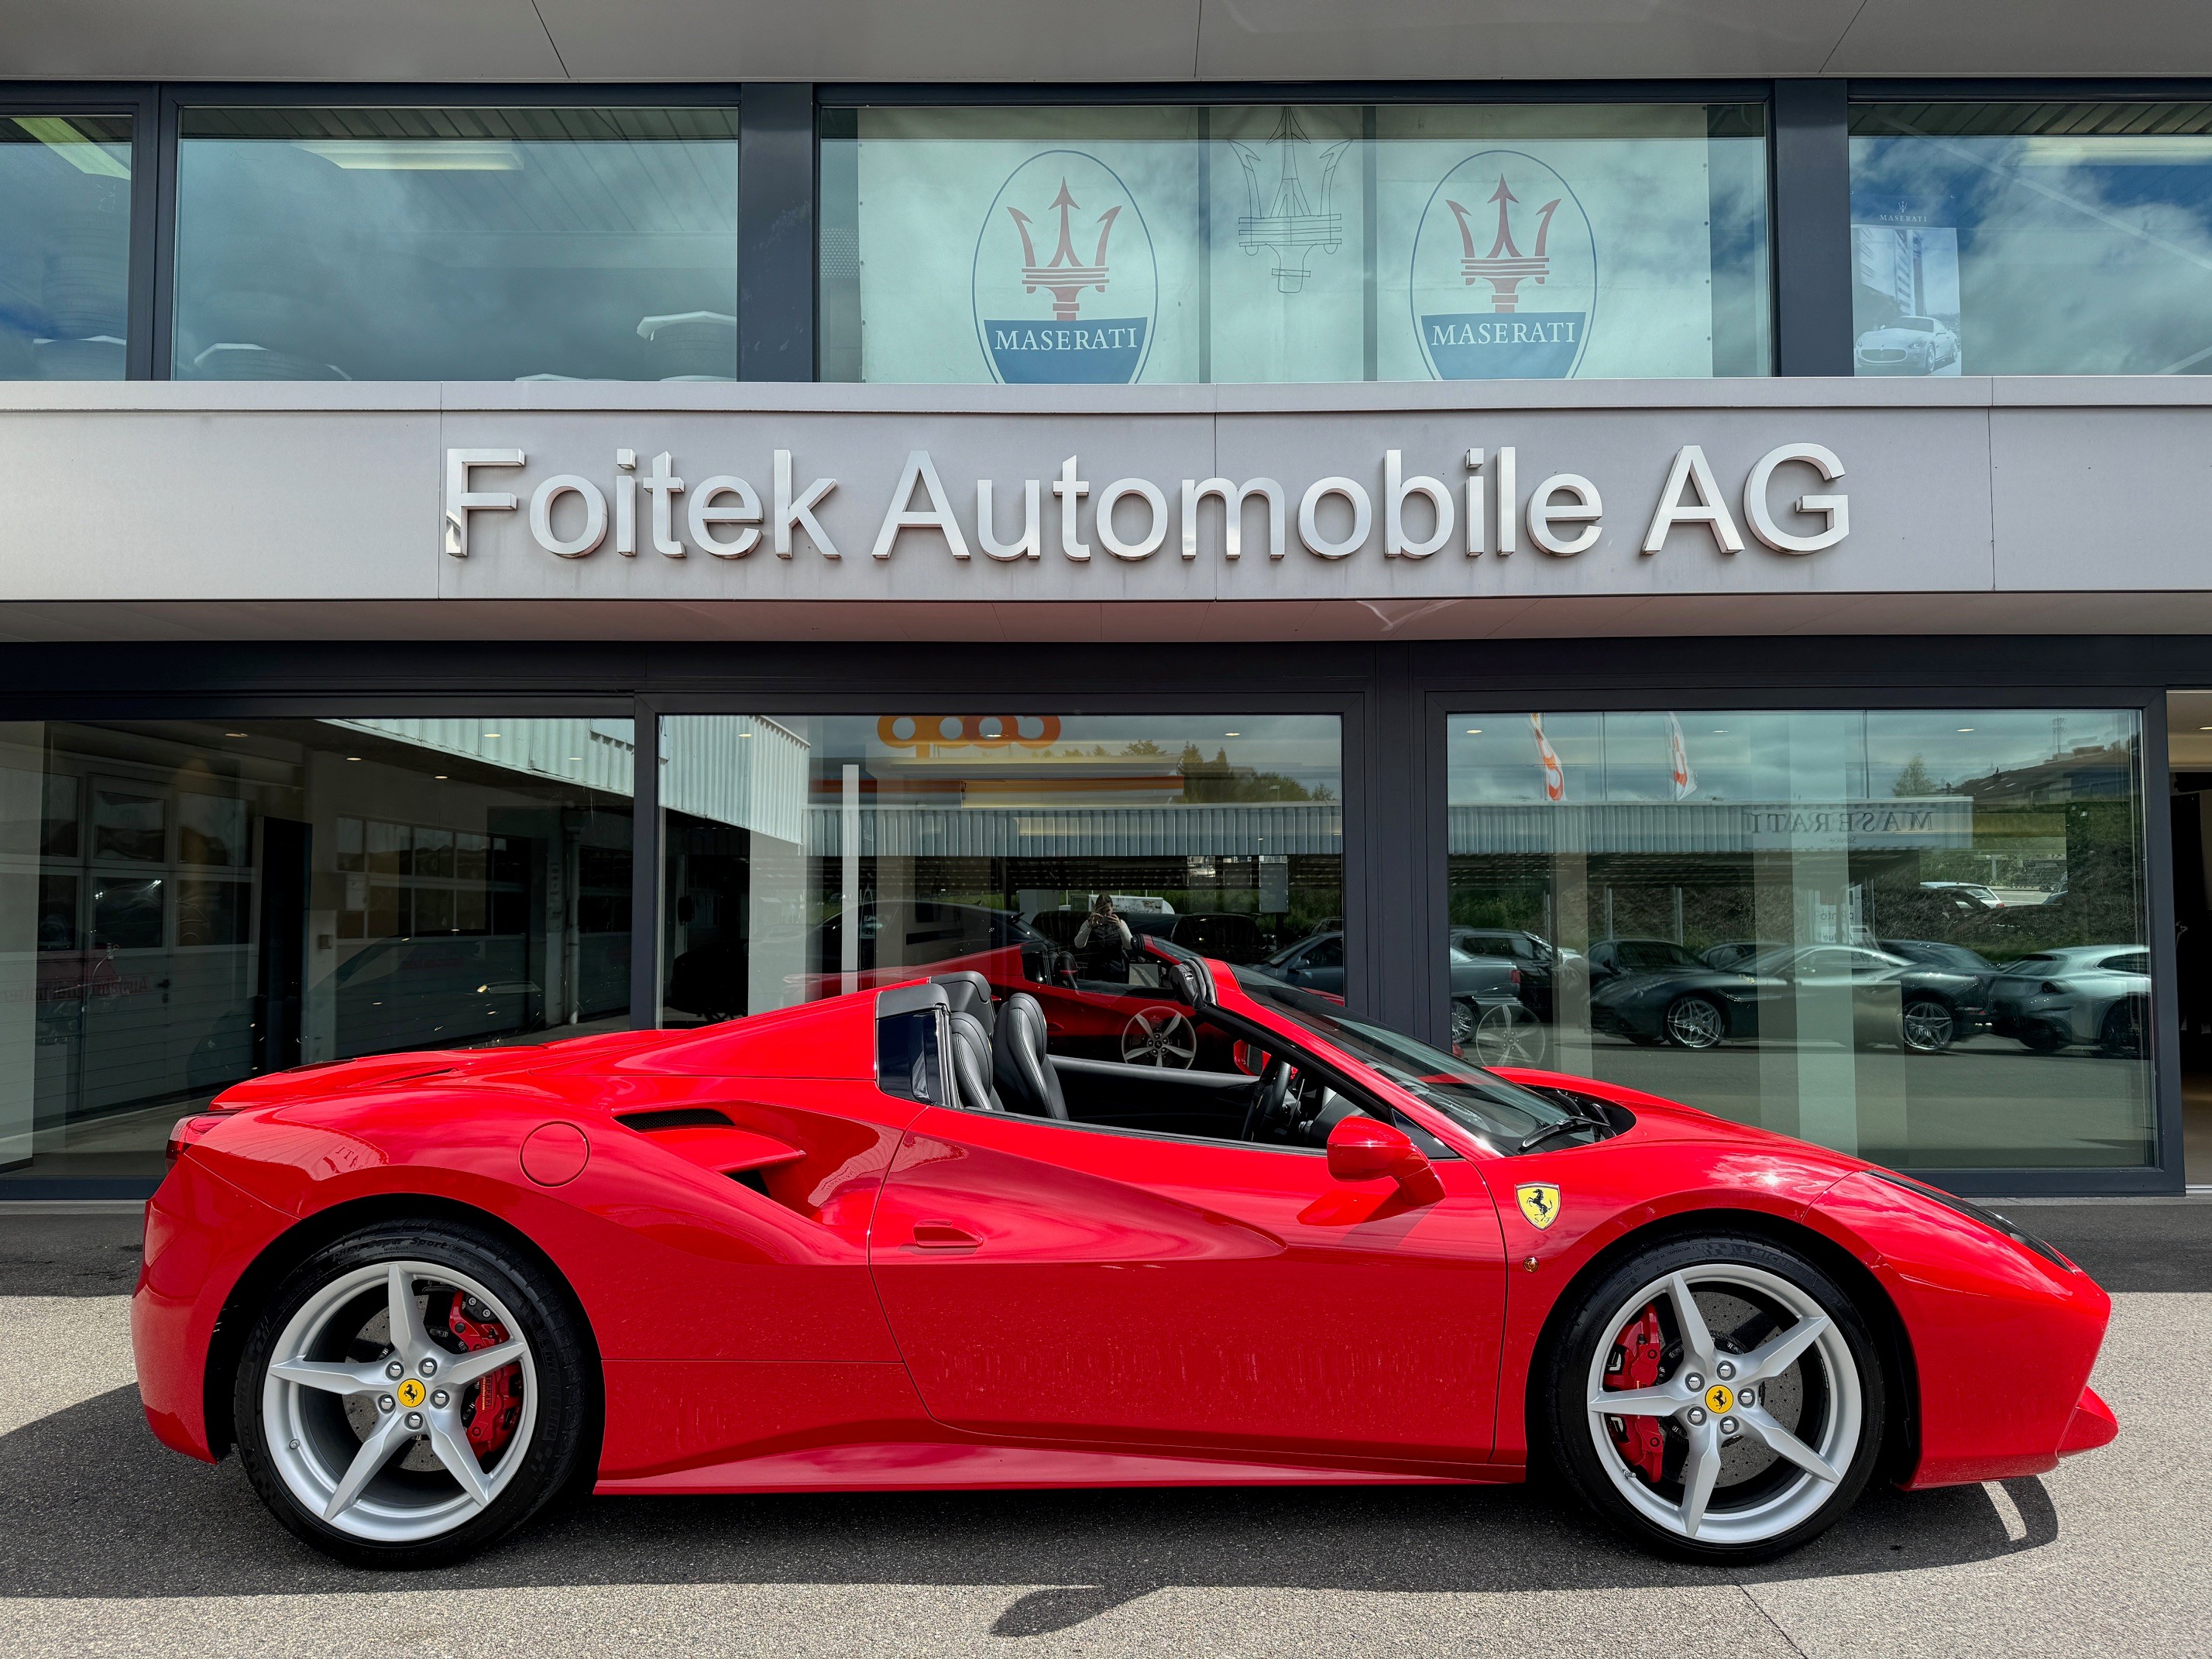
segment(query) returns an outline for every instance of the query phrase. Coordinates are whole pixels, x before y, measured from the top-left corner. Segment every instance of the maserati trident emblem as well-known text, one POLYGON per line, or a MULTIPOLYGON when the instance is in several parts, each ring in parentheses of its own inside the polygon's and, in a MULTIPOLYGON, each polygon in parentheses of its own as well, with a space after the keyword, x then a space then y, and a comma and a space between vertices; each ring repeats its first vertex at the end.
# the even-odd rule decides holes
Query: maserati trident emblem
POLYGON ((1073 243, 1072 214, 1079 208, 1064 176, 1050 207, 1059 212, 1058 240, 1049 263, 1039 264, 1030 232, 1031 220, 1012 204, 1006 210, 1018 227, 1024 252, 1023 281, 1026 292, 1049 291, 1053 296, 1053 314, 1055 321, 1072 321, 1079 316, 1080 294, 1088 287, 1103 294, 1110 279, 1107 262, 1109 242, 1121 207, 1109 208, 1096 222, 1099 233, 1095 255, 1090 264, 1082 264, 1073 243))
POLYGON ((1558 1218, 1560 1206, 1559 1188, 1553 1183, 1529 1183, 1517 1187, 1516 1192, 1516 1200, 1522 1213, 1531 1224, 1540 1230, 1547 1230, 1558 1218))
POLYGON ((1446 204, 1457 222, 1464 252, 1462 265, 1464 283, 1470 287, 1484 280, 1491 285, 1493 312, 1511 314, 1518 306, 1520 285, 1527 282, 1541 287, 1549 274, 1550 260, 1547 248, 1552 218, 1562 203, 1556 198, 1537 210, 1535 238, 1531 253, 1524 256, 1516 244, 1509 210, 1518 202, 1502 173, 1489 200, 1498 207, 1495 238, 1487 253, 1478 258, 1468 208, 1448 198, 1446 204))
POLYGON ((1137 380, 1145 369, 1159 305, 1159 271, 1143 208, 1126 181, 1099 157, 1078 149, 1048 149, 1034 154, 1012 169, 981 220, 971 270, 970 293, 979 345, 995 380, 1006 384, 1127 384, 1137 380))
POLYGON ((1598 243, 1588 214, 1570 181, 1540 157, 1518 149, 1496 149, 1468 155, 1437 180, 1416 229, 1411 266, 1411 319, 1431 372, 1439 379, 1565 378, 1579 372, 1598 307, 1598 243))
POLYGON ((1246 174, 1248 210, 1237 222, 1238 245, 1248 256, 1271 248, 1274 257, 1273 276, 1279 293, 1301 292, 1310 274, 1306 264, 1315 247, 1333 255, 1342 242, 1342 215, 1330 210, 1334 176, 1352 141, 1340 142, 1319 152, 1318 202, 1309 197, 1299 172, 1298 151, 1312 144, 1291 111, 1285 108, 1267 143, 1279 149, 1280 172, 1270 195, 1261 179, 1262 158, 1249 146, 1231 140, 1230 146, 1246 174))

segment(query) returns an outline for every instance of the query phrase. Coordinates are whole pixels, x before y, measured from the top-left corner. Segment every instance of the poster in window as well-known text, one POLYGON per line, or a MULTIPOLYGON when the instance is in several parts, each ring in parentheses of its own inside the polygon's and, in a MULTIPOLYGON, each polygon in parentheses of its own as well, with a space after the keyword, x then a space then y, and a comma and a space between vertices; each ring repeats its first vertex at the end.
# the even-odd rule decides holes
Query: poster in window
POLYGON ((1855 368, 1861 375, 1956 376, 1963 374, 1958 231, 1955 214, 1947 199, 1875 195, 1855 191, 1853 201, 1855 368))

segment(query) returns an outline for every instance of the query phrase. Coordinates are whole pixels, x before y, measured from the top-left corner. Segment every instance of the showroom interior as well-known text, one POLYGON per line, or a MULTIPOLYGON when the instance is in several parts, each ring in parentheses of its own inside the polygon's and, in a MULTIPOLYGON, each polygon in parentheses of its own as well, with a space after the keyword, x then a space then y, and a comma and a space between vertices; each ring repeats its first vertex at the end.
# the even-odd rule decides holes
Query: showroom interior
MULTIPOLYGON (((1486 1064, 1550 1067, 1633 1085, 1980 1194, 2133 1194, 2212 1182, 2212 665, 2189 609, 1999 613, 1972 595, 1903 600, 1863 631, 1817 625, 1818 590, 1784 629, 1683 594, 1650 622, 1584 633, 1567 609, 1478 637, 1405 601, 1354 602, 1300 628, 1178 623, 1109 598, 1029 625, 975 606, 973 629, 882 605, 726 628, 706 613, 641 625, 514 597, 474 632, 166 591, 109 608, 19 587, 0 605, 0 1202, 136 1200, 161 1178, 168 1126, 231 1083, 291 1065, 725 1019, 972 963, 1015 983, 1078 972, 1102 896, 1131 928, 1310 988, 1486 1064)), ((720 383, 808 383, 896 414, 947 388, 1308 386, 1358 409, 1399 384, 1541 380, 1729 382, 1752 408, 1776 378, 1906 382, 2212 373, 2212 87, 1774 81, 1054 88, 14 83, 0 88, 0 377, 62 398, 86 382, 147 382, 145 410, 191 411, 191 397, 363 398, 384 383, 495 383, 554 408, 586 382, 695 415, 720 383)), ((650 454, 608 476, 632 538, 656 535, 650 454)), ((1133 1028, 1091 1037, 1127 1057, 1152 1035, 1133 1028)))

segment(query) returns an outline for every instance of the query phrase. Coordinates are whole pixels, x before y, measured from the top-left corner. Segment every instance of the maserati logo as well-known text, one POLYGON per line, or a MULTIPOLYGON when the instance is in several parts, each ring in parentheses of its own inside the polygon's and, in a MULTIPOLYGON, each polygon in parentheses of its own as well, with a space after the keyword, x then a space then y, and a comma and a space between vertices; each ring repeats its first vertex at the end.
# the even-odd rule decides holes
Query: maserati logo
POLYGON ((1431 370, 1438 379, 1561 378, 1574 374, 1586 348, 1595 302, 1595 251, 1590 225, 1571 187, 1552 167, 1522 151, 1488 151, 1467 157, 1438 181, 1416 232, 1412 276, 1412 319, 1431 370))
POLYGON ((1308 262, 1315 248, 1334 255, 1342 241, 1342 216, 1330 208, 1334 174, 1351 143, 1348 139, 1328 147, 1318 154, 1318 198, 1309 198, 1299 168, 1299 152, 1313 147, 1291 110, 1285 108, 1268 143, 1279 153, 1279 170, 1271 191, 1262 181, 1263 158, 1248 145, 1231 140, 1230 145, 1246 176, 1248 212, 1237 219, 1237 244, 1249 257, 1267 249, 1273 252, 1273 276, 1279 293, 1301 292, 1309 275, 1308 262))
POLYGON ((1124 383, 1136 380, 1148 354, 1159 288, 1153 252, 1136 202, 1115 171, 1087 152, 1043 151, 1017 167, 999 191, 978 236, 973 284, 974 310, 983 353, 996 379, 1008 384, 1124 383), (1140 309, 1142 314, 1085 315, 1086 302, 1096 311, 1140 309))

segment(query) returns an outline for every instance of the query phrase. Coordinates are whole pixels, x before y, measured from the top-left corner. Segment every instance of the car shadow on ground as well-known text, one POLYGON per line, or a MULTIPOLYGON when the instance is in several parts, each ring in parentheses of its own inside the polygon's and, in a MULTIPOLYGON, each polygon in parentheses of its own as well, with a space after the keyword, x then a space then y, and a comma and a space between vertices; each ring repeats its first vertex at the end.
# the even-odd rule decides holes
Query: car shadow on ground
POLYGON ((124 1387, 0 1437, 0 1489, 20 1519, 0 1557, 0 1597, 165 1597, 649 1583, 1038 1585, 1003 1613, 994 1633, 1016 1638, 1065 1630, 1159 1589, 1257 1587, 1419 1593, 1634 1588, 1825 1577, 1966 1564, 2035 1549, 2058 1536, 2058 1516, 2039 1480, 2007 1481, 2008 1506, 1979 1486, 1911 1495, 1876 1490, 1828 1534, 1782 1563, 1727 1572, 1647 1558, 1604 1531, 1560 1496, 1522 1487, 1344 1487, 596 1499, 557 1515, 459 1568, 404 1576, 359 1571, 325 1560, 282 1530, 254 1496, 234 1457, 212 1468, 161 1449, 147 1432, 134 1389, 124 1387))

